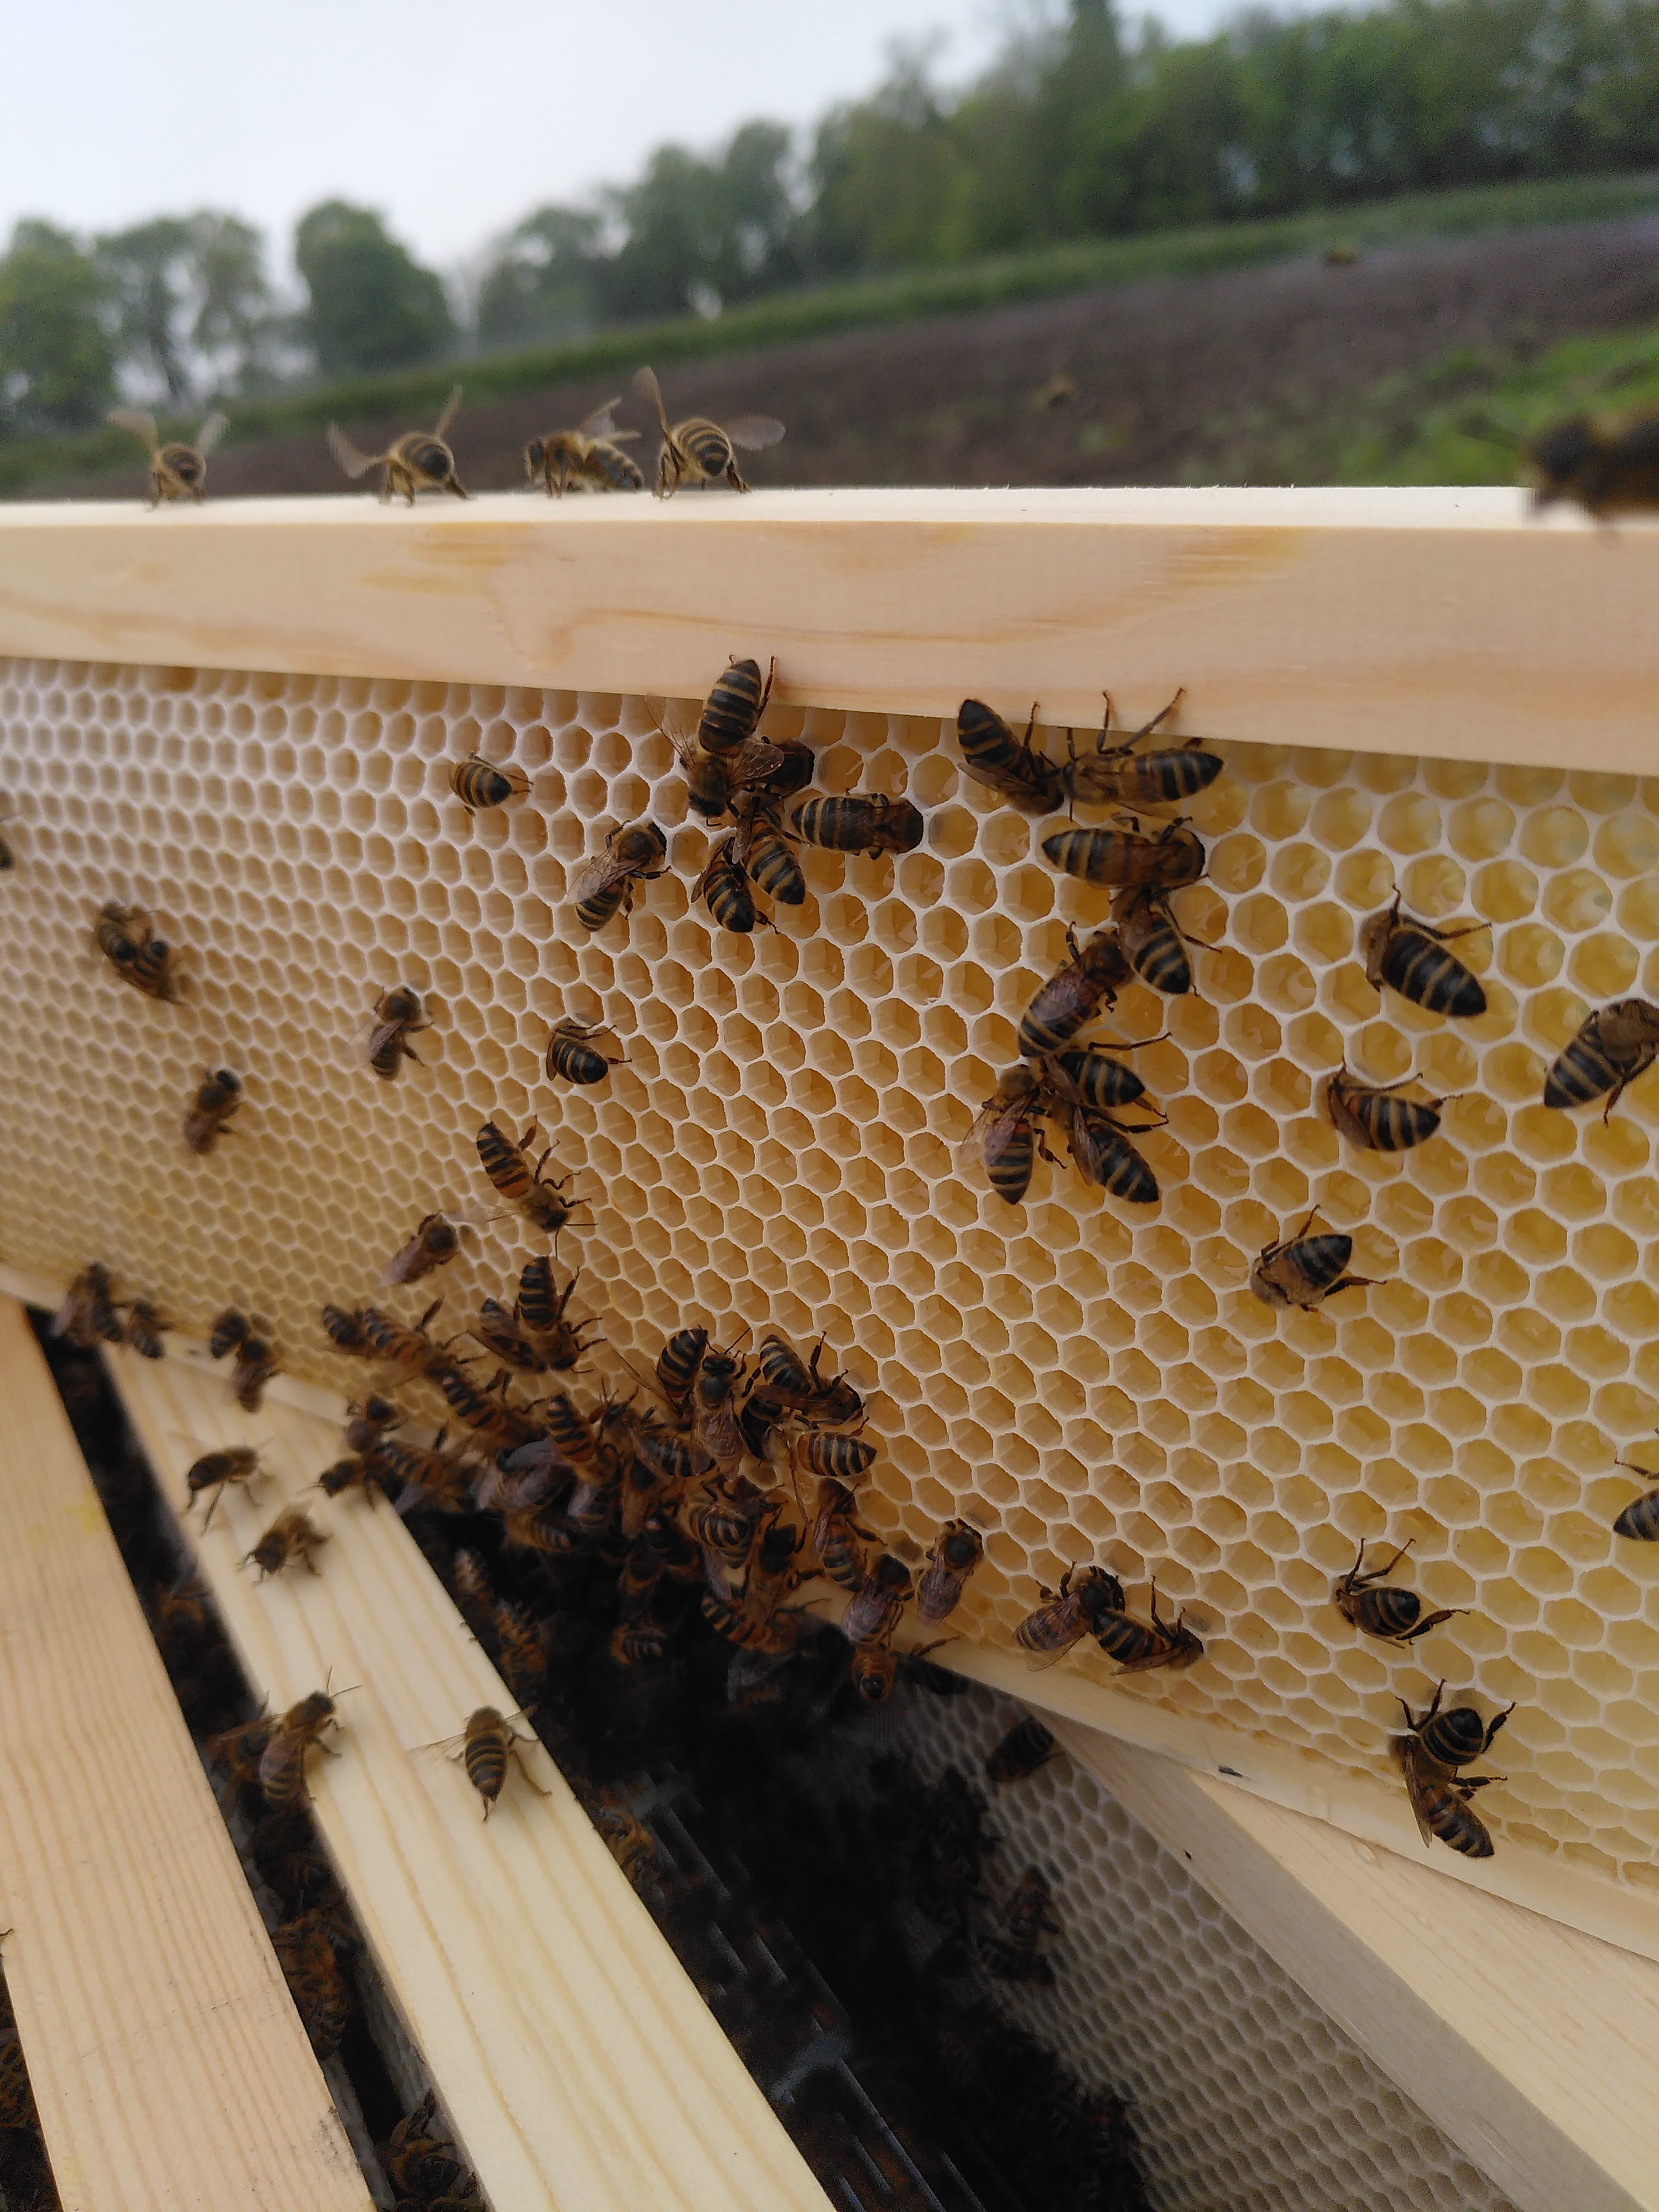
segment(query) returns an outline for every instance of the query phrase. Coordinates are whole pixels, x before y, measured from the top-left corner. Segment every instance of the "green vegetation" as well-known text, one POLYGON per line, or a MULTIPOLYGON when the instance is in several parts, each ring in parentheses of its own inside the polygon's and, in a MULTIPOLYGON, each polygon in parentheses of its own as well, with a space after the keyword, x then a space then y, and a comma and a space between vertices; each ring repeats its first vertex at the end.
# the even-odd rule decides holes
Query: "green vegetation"
MULTIPOLYGON (((1267 264, 1349 245, 1366 250, 1437 238, 1496 233, 1659 210, 1659 173, 1632 177, 1583 179, 1403 197, 1371 205, 1261 222, 1216 224, 1131 240, 1091 241, 935 270, 784 294, 711 320, 691 314, 553 346, 544 346, 306 391, 250 397, 234 404, 230 442, 321 430, 327 422, 390 416, 414 422, 435 413, 458 373, 471 404, 607 374, 621 378, 644 359, 663 368, 677 362, 814 338, 848 330, 987 308, 1075 290, 1267 264)), ((103 428, 86 435, 0 441, 0 495, 25 497, 32 486, 132 466, 134 451, 128 434, 103 428)), ((1310 481, 1313 440, 1286 452, 1283 481, 1310 481)))

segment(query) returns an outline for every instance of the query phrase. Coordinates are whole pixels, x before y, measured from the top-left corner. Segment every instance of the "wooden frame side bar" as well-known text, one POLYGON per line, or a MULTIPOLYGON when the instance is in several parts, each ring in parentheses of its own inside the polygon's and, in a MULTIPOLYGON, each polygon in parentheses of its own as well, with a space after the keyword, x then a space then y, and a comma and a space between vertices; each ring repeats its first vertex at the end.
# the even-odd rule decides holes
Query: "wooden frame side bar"
POLYGON ((252 1494, 226 1493, 204 1534, 199 1511, 182 1526, 251 1683, 279 1711, 325 1682, 340 1691, 338 1757, 312 1756, 307 1774, 318 1820, 386 1985, 493 2204, 528 2212, 825 2212, 823 2193, 557 1770, 538 1750, 524 1754, 544 1802, 511 1767, 505 1794, 489 1820, 451 1751, 470 1711, 487 1704, 507 1713, 514 1702, 397 1515, 358 1496, 330 1501, 309 1486, 340 1451, 337 1425, 273 1395, 254 1419, 239 1413, 222 1379, 172 1357, 154 1365, 115 1350, 108 1363, 147 1455, 175 1509, 183 1504, 185 1468, 202 1450, 230 1442, 259 1444, 266 1473, 252 1494), (259 1583, 242 1559, 283 1504, 302 1501, 330 1539, 314 1577, 295 1570, 259 1583))
POLYGON ((1653 2096, 1653 2051, 1659 2047, 1659 1964, 1636 1958, 1495 1898, 1478 1896, 1386 1850, 1378 1853, 1324 1825, 1059 1718, 1060 1745, 1167 1849, 1522 2212, 1649 2212, 1659 2207, 1659 2103, 1653 2096))
POLYGON ((299 2019, 46 1366, 19 1304, 0 1298, 0 1911, 9 1927, 3 1968, 64 2212, 178 2212, 180 2207, 368 2212, 369 2194, 299 2019))
POLYGON ((1103 686, 1133 724, 1186 685, 1189 726, 1216 738, 1649 774, 1659 732, 1659 529, 1528 519, 1522 494, 1508 490, 1234 489, 798 492, 547 501, 503 494, 405 511, 361 497, 227 501, 175 513, 94 503, 0 507, 0 654, 701 698, 732 653, 778 656, 781 703, 951 718, 968 694, 1023 716, 1036 698, 1048 723, 1097 726, 1103 686))

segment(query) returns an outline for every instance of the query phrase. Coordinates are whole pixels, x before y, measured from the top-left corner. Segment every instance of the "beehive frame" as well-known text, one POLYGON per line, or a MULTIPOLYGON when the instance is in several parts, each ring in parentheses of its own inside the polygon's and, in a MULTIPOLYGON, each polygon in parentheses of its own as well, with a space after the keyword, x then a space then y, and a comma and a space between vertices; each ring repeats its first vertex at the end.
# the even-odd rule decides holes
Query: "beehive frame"
MULTIPOLYGON (((1609 1125, 1536 1107, 1543 1064, 1594 1001, 1653 984, 1655 795, 1638 781, 1655 728, 1648 626, 1659 537, 1526 526, 1510 495, 807 495, 543 511, 506 499, 404 518, 355 501, 279 502, 181 516, 14 509, 0 521, 0 646, 20 657, 0 697, 0 786, 19 807, 15 971, 74 1050, 43 1057, 15 1024, 0 1052, 18 1143, 0 1173, 4 1260, 29 1281, 60 1282, 94 1248, 197 1330, 227 1294, 270 1313, 297 1372, 343 1385, 311 1319, 322 1297, 357 1297, 427 1206, 481 1191, 471 1138, 483 1114, 542 1119, 598 1202, 586 1254, 612 1345, 647 1355, 681 1318, 821 1328, 876 1395, 872 1523, 912 1547, 963 1509, 992 1532, 960 1662, 1007 1679, 1009 1629, 1068 1559, 1094 1554, 1194 1607, 1212 1655, 1192 1675, 1112 1687, 1104 1664, 1072 1662, 1026 1692, 1397 1846, 1415 1848, 1383 1748, 1397 1689, 1414 1697, 1442 1670, 1517 1711, 1503 1743, 1510 1789, 1489 1796, 1500 1856, 1474 1879, 1650 1956, 1659 1954, 1652 1781, 1659 1732, 1641 1692, 1659 1659, 1653 1564, 1607 1531, 1634 1483, 1611 1465, 1654 1425, 1646 1368, 1652 1107, 1638 1085, 1609 1125), (965 692, 1087 726, 1104 682, 1131 722, 1188 685, 1188 725, 1220 740, 1231 772, 1197 805, 1212 875, 1183 913, 1220 951, 1200 959, 1201 1002, 1123 1002, 1124 1034, 1171 1033, 1137 1061, 1172 1126, 1146 1145, 1165 1191, 1150 1219, 1092 1200, 1057 1174, 1017 1219, 958 1170, 955 1153, 1065 927, 1103 918, 1103 898, 1053 876, 1030 825, 961 775, 947 723, 965 692), (816 744, 825 784, 908 790, 929 819, 923 849, 899 862, 809 860, 809 904, 751 945, 723 939, 686 905, 699 858, 665 738, 733 650, 778 653, 780 689, 766 726, 816 744), (1352 927, 1399 884, 1418 911, 1491 920, 1490 1015, 1455 1033, 1363 985, 1352 927), (1369 1075, 1458 1091, 1440 1139, 1401 1164, 1340 1157, 1308 1094, 1343 1050, 1369 1075), (1311 1317, 1267 1316, 1242 1290, 1248 1255, 1318 1197, 1385 1286, 1311 1317), (1425 1593, 1473 1613, 1408 1655, 1359 1645, 1328 1604, 1358 1537, 1414 1534, 1425 1593), (158 1010, 103 986, 79 933, 103 895, 153 902, 196 970, 187 1006, 158 1010), (674 873, 594 941, 569 924, 568 882, 610 823, 647 811, 678 833, 674 873), (385 1094, 351 1066, 350 1030, 375 990, 405 976, 435 995, 437 1065, 385 1094), (239 1138, 205 1172, 167 1148, 188 1081, 220 1055, 256 1072, 239 1138), (549 1021, 568 1010, 611 1022, 631 1062, 594 1095, 556 1097, 536 1067, 549 1021), (526 805, 471 823, 445 793, 444 767, 477 745, 532 773, 526 805), (268 1237, 300 1176, 318 1224, 277 1260, 268 1237)), ((463 1266, 451 1296, 499 1288, 523 1255, 510 1232, 463 1266)))

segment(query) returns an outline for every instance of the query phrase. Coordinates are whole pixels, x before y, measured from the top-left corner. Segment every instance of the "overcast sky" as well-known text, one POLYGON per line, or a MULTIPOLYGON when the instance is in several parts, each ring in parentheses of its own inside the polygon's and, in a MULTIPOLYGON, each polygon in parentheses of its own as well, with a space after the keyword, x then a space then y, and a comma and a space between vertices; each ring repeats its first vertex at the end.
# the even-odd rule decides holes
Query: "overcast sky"
MULTIPOLYGON (((295 216, 336 194, 377 207, 422 258, 451 267, 534 205, 632 176, 650 149, 669 138, 705 148, 755 114, 805 123, 833 101, 867 91, 882 76, 889 41, 944 33, 939 66, 947 78, 969 76, 995 52, 1008 22, 1040 10, 1046 0, 14 0, 4 47, 10 94, 0 136, 0 235, 21 215, 44 215, 79 230, 112 229, 155 214, 212 205, 241 213, 272 234, 281 269, 295 216)), ((1204 31, 1228 10, 1216 0, 1158 0, 1154 10, 1182 33, 1204 31)))

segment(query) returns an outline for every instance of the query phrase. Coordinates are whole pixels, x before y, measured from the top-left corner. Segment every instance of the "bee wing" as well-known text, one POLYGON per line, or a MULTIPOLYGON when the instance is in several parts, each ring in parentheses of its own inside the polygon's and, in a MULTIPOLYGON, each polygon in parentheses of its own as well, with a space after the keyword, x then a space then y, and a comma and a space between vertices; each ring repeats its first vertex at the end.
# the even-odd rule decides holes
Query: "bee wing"
POLYGON ((353 480, 359 478, 382 457, 365 454, 337 424, 331 422, 327 427, 325 436, 330 450, 344 473, 353 480))
POLYGON ((647 366, 643 366, 635 374, 631 381, 633 392, 653 408, 659 416, 663 433, 666 437, 670 428, 659 383, 653 370, 647 366))
POLYGON ((597 857, 585 868, 571 887, 571 897, 574 903, 579 904, 627 877, 630 872, 628 864, 618 860, 610 853, 604 853, 597 857))
POLYGON ((1423 1779, 1419 1765, 1416 1747, 1410 1738, 1401 1737, 1395 1740, 1396 1754, 1404 1774, 1407 1796, 1423 1841, 1426 1847, 1431 1847, 1434 1837, 1421 1803, 1423 1779))
POLYGON ((732 445, 752 450, 765 448, 780 441, 785 435, 785 425, 775 418, 764 416, 744 416, 725 426, 726 435, 732 445))
POLYGON ((744 740, 735 750, 720 756, 721 764, 729 783, 740 787, 763 781, 783 766, 786 757, 780 749, 763 738, 756 737, 744 740))
POLYGON ((982 1108, 957 1151, 958 1169, 968 1170, 983 1164, 988 1152, 995 1149, 994 1140, 1002 1138, 1024 1109, 1024 1101, 1010 1107, 999 1097, 994 1097, 982 1108))
POLYGON ((434 426, 433 435, 441 440, 444 439, 461 402, 463 386, 458 383, 452 389, 434 426))
POLYGON ((214 410, 204 420, 196 439, 196 450, 204 459, 210 455, 228 427, 228 419, 222 410, 214 410))
POLYGON ((138 436, 152 456, 159 450, 159 441, 155 416, 149 410, 118 408, 108 412, 105 419, 112 424, 130 431, 138 436))
POLYGON ((607 434, 611 443, 617 445, 637 440, 642 434, 635 428, 625 428, 623 429, 612 429, 607 434))
MULTIPOLYGON (((580 437, 613 440, 617 434, 615 428, 612 411, 620 403, 620 397, 611 398, 592 411, 577 425, 575 434, 580 437)), ((637 436, 638 432, 624 434, 637 436)))

